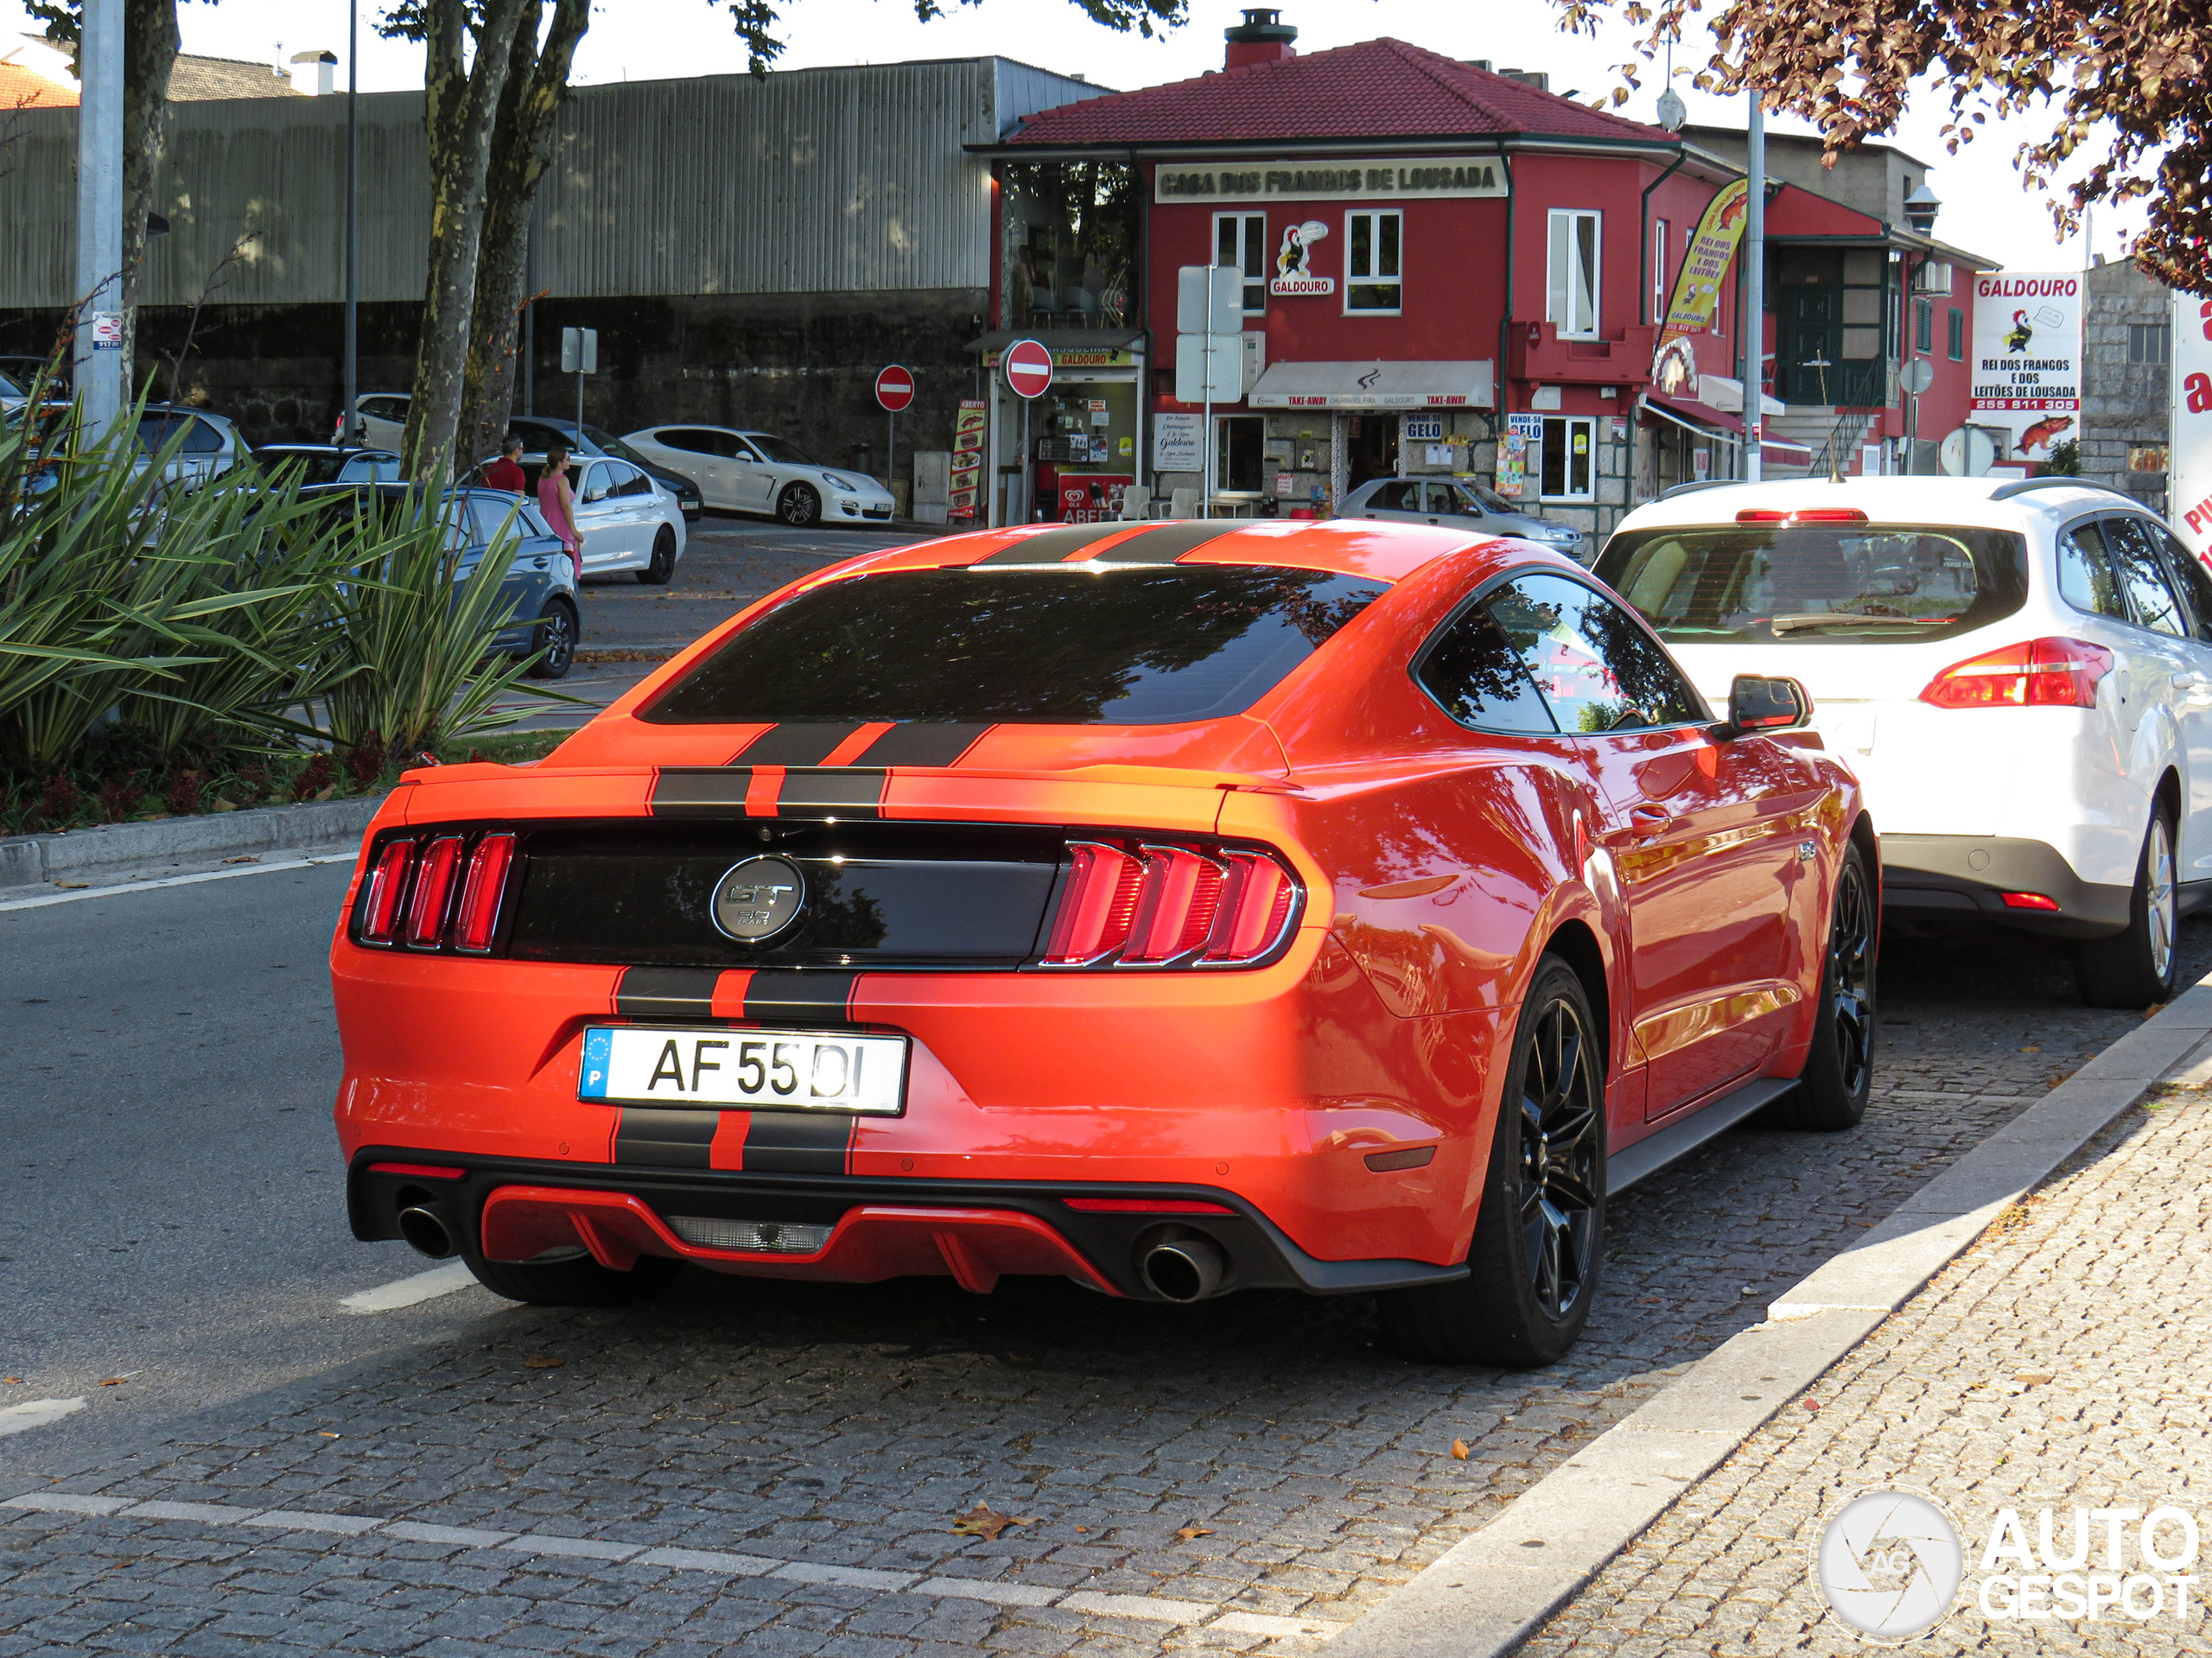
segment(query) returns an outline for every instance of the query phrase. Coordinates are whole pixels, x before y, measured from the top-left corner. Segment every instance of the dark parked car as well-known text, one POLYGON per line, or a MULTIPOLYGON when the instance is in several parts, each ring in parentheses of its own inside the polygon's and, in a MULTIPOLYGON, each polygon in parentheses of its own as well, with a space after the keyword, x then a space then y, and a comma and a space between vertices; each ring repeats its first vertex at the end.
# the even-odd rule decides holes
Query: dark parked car
MULTIPOLYGON (((580 632, 577 577, 575 563, 529 500, 511 492, 474 487, 448 491, 444 500, 451 510, 451 545, 461 555, 454 572, 456 581, 467 579, 498 535, 519 532, 520 539, 501 590, 501 603, 511 606, 515 621, 495 637, 495 647, 518 657, 543 647, 544 656, 529 670, 533 677, 550 679, 564 677, 573 664, 580 632)), ((417 492, 406 483, 315 485, 302 490, 302 498, 350 498, 362 509, 371 498, 403 505, 411 504, 417 492)))
POLYGON ((266 445, 252 450, 252 459, 267 467, 295 462, 302 469, 308 485, 395 482, 400 479, 400 457, 391 450, 326 444, 285 443, 266 445))

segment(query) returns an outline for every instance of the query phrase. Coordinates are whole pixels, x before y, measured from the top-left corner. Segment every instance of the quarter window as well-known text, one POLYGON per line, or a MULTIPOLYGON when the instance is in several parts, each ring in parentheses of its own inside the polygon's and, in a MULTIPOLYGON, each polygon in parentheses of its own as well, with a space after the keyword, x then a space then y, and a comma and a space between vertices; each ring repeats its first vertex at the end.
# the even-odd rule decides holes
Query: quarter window
POLYGON ((1346 311, 1370 314, 1394 314, 1402 310, 1402 213, 1394 210, 1361 210, 1347 214, 1346 311))
POLYGON ((1551 735, 1558 729, 1512 641, 1485 605, 1471 605, 1445 629, 1415 669, 1416 680, 1455 721, 1478 729, 1551 735))
POLYGON ((1573 501, 1592 499, 1595 419, 1585 416, 1548 416, 1543 419, 1541 463, 1541 496, 1547 500, 1573 501))
POLYGON ((1600 214, 1595 212, 1555 209, 1549 212, 1549 228, 1547 316, 1561 337, 1594 338, 1599 331, 1599 293, 1600 214))
POLYGON ((1218 213, 1215 215, 1215 264, 1236 269, 1245 276, 1241 308, 1247 315, 1264 314, 1267 308, 1267 220, 1262 213, 1218 213))
POLYGON ((2127 607, 2101 531, 2095 524, 2082 524, 2067 531, 2059 539, 2057 555, 2060 594, 2071 607, 2086 613, 2126 619, 2127 607))
POLYGON ((2182 607, 2171 589, 2148 525, 2133 518, 2107 520, 2103 525, 2113 562, 2139 625, 2162 633, 2185 638, 2190 631, 2182 607))
POLYGON ((1702 702, 1664 650, 1631 613, 1588 587, 1561 575, 1531 573, 1495 589, 1485 602, 1562 733, 1584 734, 1691 723, 1707 718, 1702 702))

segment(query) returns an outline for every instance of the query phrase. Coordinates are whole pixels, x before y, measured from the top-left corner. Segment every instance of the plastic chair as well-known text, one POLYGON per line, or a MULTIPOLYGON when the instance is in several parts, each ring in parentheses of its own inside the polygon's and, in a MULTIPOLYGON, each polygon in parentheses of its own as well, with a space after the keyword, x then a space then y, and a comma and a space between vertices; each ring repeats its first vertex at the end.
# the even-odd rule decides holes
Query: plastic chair
POLYGON ((1148 492, 1135 485, 1125 486, 1120 492, 1119 517, 1123 521, 1142 520, 1150 518, 1151 504, 1148 492))
POLYGON ((1198 518, 1201 510, 1202 491, 1196 486, 1176 487, 1172 492, 1169 517, 1180 520, 1198 518))

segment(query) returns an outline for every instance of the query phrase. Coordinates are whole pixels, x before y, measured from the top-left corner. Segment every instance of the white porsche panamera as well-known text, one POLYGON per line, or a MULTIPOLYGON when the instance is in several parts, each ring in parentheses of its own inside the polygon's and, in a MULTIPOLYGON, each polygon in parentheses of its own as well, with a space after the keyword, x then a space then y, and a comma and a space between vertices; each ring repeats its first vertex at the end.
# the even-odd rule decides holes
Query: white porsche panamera
POLYGON ((697 424, 670 424, 645 428, 625 435, 624 441, 658 463, 677 468, 698 483, 707 505, 718 510, 769 515, 796 527, 826 523, 888 522, 893 515, 893 498, 881 481, 855 470, 821 466, 790 441, 769 433, 697 424))

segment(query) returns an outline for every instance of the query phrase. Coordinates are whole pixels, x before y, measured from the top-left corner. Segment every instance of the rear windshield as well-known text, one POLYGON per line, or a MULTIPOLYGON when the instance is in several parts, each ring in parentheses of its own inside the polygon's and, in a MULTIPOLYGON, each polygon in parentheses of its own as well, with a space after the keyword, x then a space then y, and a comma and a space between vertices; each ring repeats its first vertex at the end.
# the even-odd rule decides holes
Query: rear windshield
POLYGON ((1381 585, 1339 575, 1276 568, 1210 566, 1091 570, 965 569, 889 573, 837 581, 794 596, 740 631, 638 716, 671 725, 798 721, 1163 724, 1233 715, 1251 705, 1385 590, 1381 585))
POLYGON ((1596 564, 1596 574, 1627 599, 1670 644, 1704 644, 1938 639, 1982 626, 2021 608, 2025 598, 2024 545, 2015 532, 1951 527, 1800 524, 1706 526, 1659 529, 1615 536, 1596 564))

